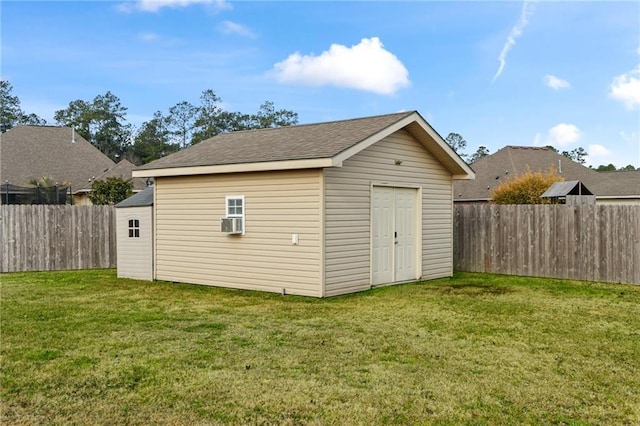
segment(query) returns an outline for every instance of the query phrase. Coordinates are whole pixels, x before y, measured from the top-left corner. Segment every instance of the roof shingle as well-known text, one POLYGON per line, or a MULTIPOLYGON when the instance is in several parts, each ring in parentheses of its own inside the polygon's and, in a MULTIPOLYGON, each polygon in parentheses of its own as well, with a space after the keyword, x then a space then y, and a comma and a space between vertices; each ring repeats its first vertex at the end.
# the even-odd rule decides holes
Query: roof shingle
POLYGON ((184 167, 221 165, 330 158, 336 155, 415 112, 415 111, 323 123, 244 131, 221 134, 180 151, 142 166, 137 170, 145 170, 184 167))
POLYGON ((39 126, 18 126, 0 135, 0 181, 18 185, 27 185, 29 181, 33 179, 38 180, 44 176, 61 183, 66 182, 70 183, 73 191, 84 187, 91 178, 102 174, 115 165, 115 163, 69 127, 39 126))

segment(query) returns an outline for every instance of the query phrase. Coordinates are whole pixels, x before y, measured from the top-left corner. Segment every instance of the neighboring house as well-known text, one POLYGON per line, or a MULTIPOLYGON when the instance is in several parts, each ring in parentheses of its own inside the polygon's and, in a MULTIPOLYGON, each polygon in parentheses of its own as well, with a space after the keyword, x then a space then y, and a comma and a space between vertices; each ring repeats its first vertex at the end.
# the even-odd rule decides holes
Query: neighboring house
POLYGON ((105 180, 108 178, 122 178, 123 180, 127 180, 131 179, 133 186, 133 192, 136 193, 143 190, 149 186, 145 179, 137 178, 132 178, 132 171, 137 167, 132 163, 124 158, 110 169, 99 175, 91 178, 84 187, 79 189, 74 194, 74 199, 78 205, 88 205, 92 204, 88 196, 91 191, 93 182, 97 180, 105 180))
POLYGON ((154 177, 154 279, 321 297, 331 296, 365 290, 377 285, 451 276, 453 272, 452 255, 453 180, 474 178, 473 172, 416 111, 350 120, 222 134, 143 166, 132 172, 135 177, 154 177))
MULTIPOLYGON (((131 171, 134 166, 128 162, 115 163, 80 135, 68 127, 44 126, 18 126, 0 135, 0 189, 30 186, 28 182, 46 177, 61 184, 67 183, 73 196, 74 204, 88 204, 87 188, 95 178, 119 174, 126 179, 131 179, 131 171)), ((134 181, 134 187, 140 188, 145 182, 139 179, 134 181)))
POLYGON ((597 202, 600 204, 636 204, 640 205, 640 169, 633 171, 624 171, 598 172, 603 178, 601 181, 594 184, 593 191, 597 196, 597 202))
POLYGON ((598 172, 561 155, 550 149, 544 147, 506 146, 495 153, 481 158, 471 165, 476 175, 476 180, 458 181, 454 185, 454 203, 488 203, 491 199, 492 193, 499 185, 525 173, 529 170, 533 172, 547 172, 552 168, 567 181, 581 181, 596 197, 596 203, 601 204, 619 203, 632 204, 640 204, 640 172, 636 171, 626 172, 598 172))

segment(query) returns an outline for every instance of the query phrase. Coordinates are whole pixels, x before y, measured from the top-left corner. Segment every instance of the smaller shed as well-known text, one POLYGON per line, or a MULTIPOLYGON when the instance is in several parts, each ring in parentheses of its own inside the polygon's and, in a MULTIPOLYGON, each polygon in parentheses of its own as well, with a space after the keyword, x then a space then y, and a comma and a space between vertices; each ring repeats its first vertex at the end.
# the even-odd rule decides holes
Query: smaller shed
POLYGON ((580 181, 565 181, 563 182, 556 182, 549 187, 541 196, 541 198, 549 198, 553 204, 581 205, 586 204, 596 204, 596 199, 592 192, 580 181))
POLYGON ((117 258, 117 276, 123 278, 129 278, 147 280, 153 280, 153 220, 154 188, 149 187, 116 205, 117 258))

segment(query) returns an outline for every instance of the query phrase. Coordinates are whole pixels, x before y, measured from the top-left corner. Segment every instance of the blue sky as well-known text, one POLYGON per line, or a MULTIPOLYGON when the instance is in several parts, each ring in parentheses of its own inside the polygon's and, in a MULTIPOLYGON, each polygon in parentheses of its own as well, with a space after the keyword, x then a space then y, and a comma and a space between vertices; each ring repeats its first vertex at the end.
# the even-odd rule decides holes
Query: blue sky
POLYGON ((5 1, 1 2, 1 77, 10 81, 26 112, 35 112, 53 124, 53 113, 75 99, 87 100, 111 90, 128 109, 128 121, 137 125, 183 100, 197 104, 202 90, 213 89, 223 100, 225 109, 254 113, 265 100, 298 113, 301 124, 417 109, 443 137, 454 131, 467 139, 469 154, 482 144, 494 152, 506 145, 553 145, 563 151, 582 146, 589 152, 588 164, 640 165, 640 2, 436 2, 424 1, 402 2, 268 2, 196 0, 129 1, 125 2, 57 2, 5 1))

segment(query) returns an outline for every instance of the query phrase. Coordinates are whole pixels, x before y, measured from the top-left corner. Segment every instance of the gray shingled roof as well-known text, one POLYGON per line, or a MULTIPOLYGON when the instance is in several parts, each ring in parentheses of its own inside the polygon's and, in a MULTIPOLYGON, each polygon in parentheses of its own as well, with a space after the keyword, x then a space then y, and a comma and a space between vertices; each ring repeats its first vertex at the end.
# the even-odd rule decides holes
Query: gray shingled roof
POLYGON ((640 170, 633 171, 624 171, 598 172, 602 179, 593 185, 592 191, 597 194, 607 196, 640 196, 640 170))
POLYGON ((147 188, 146 180, 139 178, 132 178, 132 171, 137 167, 132 163, 124 158, 114 166, 100 175, 95 177, 92 181, 87 183, 84 187, 78 190, 90 191, 92 186, 93 180, 105 180, 111 177, 119 177, 125 180, 132 179, 133 187, 134 191, 139 191, 147 188))
POLYGON ((38 180, 44 176, 59 182, 70 182, 73 193, 83 187, 92 177, 100 175, 116 164, 77 133, 72 137, 72 129, 68 127, 38 126, 18 126, 0 135, 0 179, 3 183, 8 180, 13 185, 26 185, 32 179, 38 180))
POLYGON ((390 126, 416 111, 406 112, 362 118, 315 124, 299 125, 288 127, 243 131, 221 134, 180 151, 142 166, 136 170, 143 170, 184 167, 220 165, 331 158, 358 143, 390 126))
POLYGON ((547 148, 540 147, 506 146, 495 153, 484 157, 472 164, 472 168, 476 174, 476 180, 454 181, 454 201, 490 201, 492 191, 499 185, 512 179, 518 175, 525 173, 529 168, 532 172, 546 172, 551 168, 555 168, 559 175, 568 180, 579 180, 597 196, 640 195, 640 185, 634 185, 633 176, 629 180, 619 179, 626 173, 632 174, 636 172, 620 172, 602 173, 586 167, 563 156, 547 148))
POLYGON ((122 201, 115 206, 118 208, 137 207, 152 206, 154 203, 154 187, 147 187, 147 188, 122 201))

